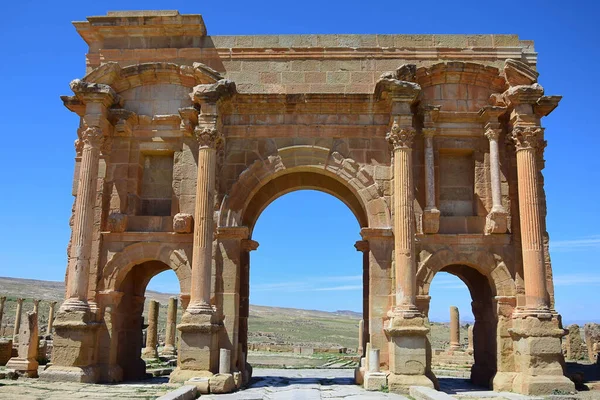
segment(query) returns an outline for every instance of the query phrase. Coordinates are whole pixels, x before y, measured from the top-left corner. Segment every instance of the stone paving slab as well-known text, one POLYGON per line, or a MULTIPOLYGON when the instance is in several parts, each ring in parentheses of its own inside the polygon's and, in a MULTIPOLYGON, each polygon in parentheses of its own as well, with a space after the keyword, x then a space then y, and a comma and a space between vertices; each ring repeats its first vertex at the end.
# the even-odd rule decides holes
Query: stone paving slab
POLYGON ((227 400, 313 400, 329 399, 360 400, 398 399, 409 400, 404 396, 380 392, 370 392, 354 384, 354 371, 346 369, 305 369, 299 370, 277 369, 254 369, 252 382, 247 389, 232 394, 216 395, 203 395, 202 399, 227 400))

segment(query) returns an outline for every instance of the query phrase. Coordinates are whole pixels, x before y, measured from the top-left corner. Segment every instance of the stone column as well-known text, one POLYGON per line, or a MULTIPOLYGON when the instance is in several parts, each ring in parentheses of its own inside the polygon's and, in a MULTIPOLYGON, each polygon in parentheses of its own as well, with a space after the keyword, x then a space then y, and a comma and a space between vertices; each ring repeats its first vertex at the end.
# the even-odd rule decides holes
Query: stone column
POLYGON ((369 259, 369 242, 365 240, 360 240, 355 243, 356 250, 362 252, 363 256, 363 265, 362 269, 363 273, 362 279, 363 291, 363 318, 362 320, 363 324, 362 333, 359 332, 359 355, 364 356, 364 351, 366 344, 369 340, 369 324, 368 324, 370 312, 369 313, 370 303, 370 292, 369 259))
POLYGON ((239 342, 238 355, 238 368, 242 373, 242 379, 244 384, 248 383, 251 377, 251 369, 246 360, 248 352, 248 330, 249 304, 250 258, 250 252, 255 250, 259 247, 259 243, 250 239, 246 239, 241 242, 242 251, 240 257, 240 294, 239 327, 238 338, 239 342))
POLYGON ((364 334, 364 320, 361 319, 359 322, 358 333, 358 346, 357 353, 361 356, 363 356, 364 346, 363 348, 364 334))
POLYGON ((161 355, 173 355, 176 353, 175 348, 176 323, 177 317, 177 308, 178 302, 176 297, 170 297, 169 300, 167 314, 165 345, 162 351, 161 355))
POLYGON ((219 374, 229 374, 231 371, 231 350, 227 349, 220 349, 219 360, 219 374))
POLYGON ((538 127, 517 127, 512 130, 512 137, 516 143, 519 205, 520 225, 523 260, 524 280, 527 310, 535 314, 540 312, 544 314, 548 314, 549 306, 546 285, 546 279, 544 259, 543 240, 541 225, 541 214, 538 193, 538 173, 536 157, 536 149, 541 139, 542 129, 538 127))
POLYGON ((13 335, 13 343, 17 343, 18 342, 18 338, 21 322, 22 309, 22 305, 24 300, 23 298, 17 298, 17 304, 16 311, 14 328, 13 335))
POLYGON ((394 159, 393 163, 394 177, 394 199, 393 203, 394 215, 394 245, 396 288, 396 304, 395 313, 415 315, 419 314, 416 305, 416 266, 414 258, 414 192, 412 172, 412 144, 416 131, 410 126, 401 127, 396 119, 387 138, 393 146, 394 159))
POLYGON ((83 146, 75 205, 70 248, 66 300, 61 306, 61 310, 82 311, 89 311, 87 295, 89 280, 89 266, 91 255, 93 222, 95 205, 100 152, 105 136, 102 129, 96 125, 84 130, 81 135, 83 146))
POLYGON ((37 314, 39 313, 39 306, 40 300, 34 300, 36 299, 32 300, 33 304, 33 312, 37 314))
POLYGON ((440 212, 436 205, 435 176, 435 164, 434 157, 433 138, 436 132, 435 122, 439 113, 439 106, 427 106, 424 115, 424 126, 422 130, 424 138, 424 153, 425 175, 426 197, 426 206, 423 215, 423 233, 433 234, 439 232, 439 224, 440 212))
POLYGON ((2 326, 3 314, 4 316, 4 310, 6 298, 7 297, 4 296, 0 297, 0 330, 2 326))
POLYGON ((515 142, 519 216, 525 297, 524 306, 520 300, 517 308, 512 315, 512 326, 509 333, 513 342, 515 367, 514 374, 509 383, 505 383, 510 376, 506 374, 498 379, 498 373, 494 378, 494 389, 512 386, 511 390, 519 393, 533 395, 548 394, 555 389, 570 392, 574 390, 574 384, 564 374, 564 359, 561 346, 561 338, 565 333, 558 315, 550 302, 549 291, 546 269, 550 268, 544 243, 545 217, 543 207, 544 198, 540 171, 543 166, 544 131, 541 127, 541 117, 549 114, 559 104, 560 96, 545 96, 543 88, 537 83, 537 72, 532 70, 526 63, 507 59, 504 70, 510 87, 503 93, 502 100, 510 110, 508 125, 508 135, 515 142))
POLYGON ((77 154, 81 154, 79 165, 79 175, 77 181, 77 192, 74 206, 72 230, 69 248, 66 284, 66 299, 58 310, 54 324, 53 364, 39 375, 41 379, 54 380, 66 380, 84 382, 96 382, 99 378, 97 362, 98 352, 96 348, 98 327, 100 326, 95 319, 97 298, 87 299, 90 292, 90 264, 92 257, 92 246, 94 239, 94 219, 97 212, 96 206, 101 154, 110 149, 110 138, 113 128, 108 118, 108 111, 114 103, 119 103, 119 97, 109 85, 79 80, 74 80, 70 86, 75 95, 63 97, 65 105, 82 117, 76 143, 77 154), (87 303, 92 299, 94 307, 87 303))
POLYGON ((53 301, 49 303, 49 305, 48 324, 47 325, 47 335, 52 335, 53 324, 54 320, 54 316, 56 301, 53 301))
POLYGON ((415 135, 413 107, 421 90, 420 86, 414 82, 416 65, 403 65, 396 71, 382 75, 376 86, 376 94, 386 91, 391 104, 390 131, 386 137, 393 148, 393 210, 394 250, 395 304, 388 314, 390 318, 385 329, 389 339, 389 362, 390 374, 387 379, 390 392, 407 393, 410 386, 415 385, 433 387, 433 383, 427 375, 430 370, 427 354, 426 336, 429 331, 426 320, 416 306, 417 287, 416 282, 414 194, 412 146, 415 135))
POLYGON ((474 331, 473 325, 470 325, 468 328, 468 346, 467 351, 469 354, 473 354, 474 349, 473 336, 473 329, 474 331))
POLYGON ((218 114, 219 106, 224 99, 235 93, 235 83, 224 79, 212 84, 204 84, 194 87, 191 97, 195 104, 200 107, 197 125, 192 132, 198 143, 196 195, 195 203, 190 301, 178 326, 181 333, 178 355, 178 367, 170 376, 171 383, 185 381, 202 371, 216 373, 218 369, 218 332, 221 326, 216 308, 211 302, 211 281, 213 254, 214 210, 217 152, 223 143, 220 118, 218 114))
POLYGON ((160 304, 154 300, 149 301, 148 318, 148 325, 146 337, 146 346, 142 352, 142 357, 148 359, 154 359, 158 358, 157 345, 157 337, 158 319, 160 304))
POLYGON ((460 326, 459 311, 456 306, 450 306, 450 346, 449 350, 451 351, 460 350, 461 346, 460 345, 460 326))
POLYGON ((486 218, 485 234, 504 233, 507 231, 507 213, 502 203, 501 179, 500 164, 500 157, 498 143, 499 136, 502 132, 501 125, 498 118, 506 112, 506 107, 488 106, 482 109, 479 114, 484 121, 487 121, 485 125, 485 135, 489 141, 489 155, 490 183, 492 198, 492 207, 486 218))

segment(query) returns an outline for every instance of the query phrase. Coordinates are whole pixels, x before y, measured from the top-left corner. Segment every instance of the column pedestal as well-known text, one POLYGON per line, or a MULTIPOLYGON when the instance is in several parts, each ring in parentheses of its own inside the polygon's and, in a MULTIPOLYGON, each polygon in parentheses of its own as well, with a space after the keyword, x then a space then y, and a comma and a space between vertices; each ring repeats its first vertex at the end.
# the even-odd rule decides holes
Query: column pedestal
POLYGON ((390 374, 388 377, 388 385, 390 392, 397 393, 408 393, 410 386, 423 386, 433 388, 437 388, 437 380, 431 371, 427 354, 427 335, 430 330, 424 318, 422 317, 404 318, 400 315, 395 315, 391 321, 386 331, 390 337, 389 349, 390 355, 390 374))
POLYGON ((571 392, 575 390, 573 381, 564 376, 564 360, 561 347, 561 338, 566 332, 561 328, 557 317, 542 319, 530 316, 525 318, 514 318, 512 328, 508 330, 513 340, 516 373, 512 385, 512 391, 528 395, 547 395, 556 390, 571 392))
POLYGON ((79 311, 59 310, 54 323, 54 330, 52 358, 52 366, 40 373, 39 379, 49 381, 66 381, 84 383, 97 383, 100 378, 99 369, 96 363, 96 336, 100 325, 93 320, 94 315, 88 311, 79 311))
POLYGON ((211 377, 218 369, 219 356, 218 337, 218 333, 221 326, 218 322, 216 311, 211 314, 195 314, 185 313, 182 318, 181 323, 177 325, 177 329, 181 332, 178 354, 178 367, 171 373, 169 382, 173 383, 184 382, 195 377, 211 377))

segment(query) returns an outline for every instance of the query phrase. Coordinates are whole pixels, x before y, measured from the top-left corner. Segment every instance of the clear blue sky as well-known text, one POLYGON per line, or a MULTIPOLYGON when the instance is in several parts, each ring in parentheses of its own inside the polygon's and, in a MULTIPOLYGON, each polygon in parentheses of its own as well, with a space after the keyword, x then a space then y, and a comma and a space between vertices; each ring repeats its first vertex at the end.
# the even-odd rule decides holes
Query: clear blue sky
MULTIPOLYGON (((600 196, 598 181, 600 139, 593 118, 598 114, 597 103, 600 30, 597 19, 600 8, 594 1, 537 1, 502 3, 476 1, 456 2, 338 1, 162 2, 140 1, 67 2, 27 1, 7 2, 3 7, 5 17, 0 27, 2 60, 0 66, 3 94, 0 98, 0 131, 4 139, 0 151, 0 181, 3 185, 0 200, 0 275, 55 280, 62 280, 65 272, 68 223, 72 201, 71 186, 77 117, 62 106, 59 95, 69 94, 68 82, 84 75, 84 54, 88 50, 69 22, 119 9, 178 9, 181 13, 202 13, 210 34, 341 33, 516 33, 523 39, 534 39, 539 56, 540 82, 549 94, 564 95, 561 105, 545 122, 548 142, 545 174, 548 199, 548 228, 551 236, 558 309, 566 320, 600 320, 597 304, 600 285, 600 268, 597 255, 600 248, 600 220, 597 209, 600 196)), ((252 303, 324 309, 361 309, 359 292, 360 256, 352 246, 358 235, 357 222, 339 201, 318 193, 298 192, 285 196, 271 205, 260 218, 254 235, 262 245, 252 258, 252 303), (298 284, 295 290, 276 288, 290 282, 298 284), (317 210, 325 203, 327 211, 324 215, 317 210), (333 235, 337 240, 322 240, 333 235)), ((431 315, 433 319, 447 319, 449 304, 457 304, 468 320, 469 299, 466 290, 449 277, 439 275, 434 281, 431 315)), ((150 287, 166 289, 176 287, 166 274, 153 280, 150 287)))

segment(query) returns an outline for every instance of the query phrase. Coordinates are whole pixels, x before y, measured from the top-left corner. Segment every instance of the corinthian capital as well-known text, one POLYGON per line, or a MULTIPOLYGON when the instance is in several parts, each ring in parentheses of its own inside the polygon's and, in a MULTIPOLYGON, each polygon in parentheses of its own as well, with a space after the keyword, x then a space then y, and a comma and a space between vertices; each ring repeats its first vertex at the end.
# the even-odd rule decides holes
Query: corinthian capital
POLYGON ((212 127, 196 127, 194 131, 194 135, 198 142, 200 147, 206 147, 215 149, 221 145, 222 141, 222 136, 220 132, 216 128, 212 127))
POLYGON ((394 121, 390 131, 386 136, 386 139, 394 146, 394 150, 404 148, 411 148, 414 137, 416 132, 414 128, 410 127, 400 127, 397 121, 394 121))
POLYGON ((497 141, 499 137, 501 130, 499 129, 488 128, 485 132, 485 136, 487 137, 489 141, 497 141))
POLYGON ((536 149, 539 145, 540 140, 543 132, 543 129, 537 126, 525 127, 517 126, 513 128, 511 135, 511 139, 514 141, 517 151, 527 149, 536 149))
POLYGON ((95 126, 91 126, 81 132, 81 140, 84 146, 88 145, 92 147, 99 148, 103 146, 105 138, 103 131, 100 127, 95 126))

